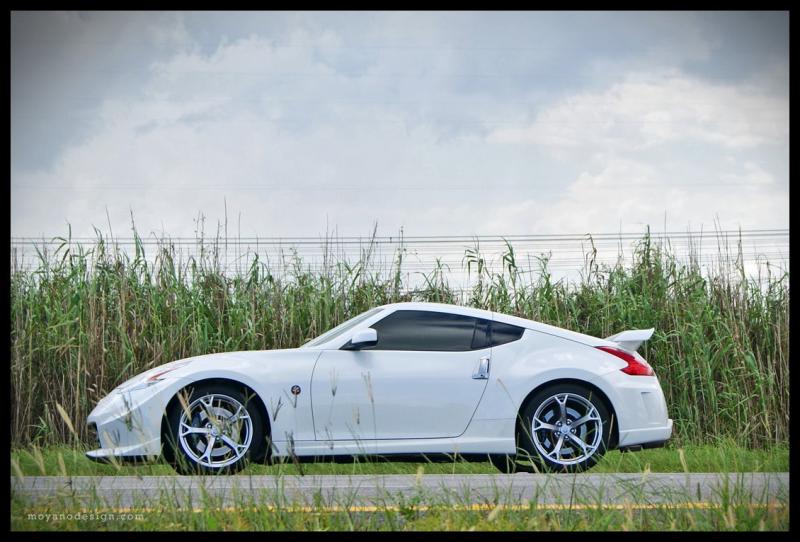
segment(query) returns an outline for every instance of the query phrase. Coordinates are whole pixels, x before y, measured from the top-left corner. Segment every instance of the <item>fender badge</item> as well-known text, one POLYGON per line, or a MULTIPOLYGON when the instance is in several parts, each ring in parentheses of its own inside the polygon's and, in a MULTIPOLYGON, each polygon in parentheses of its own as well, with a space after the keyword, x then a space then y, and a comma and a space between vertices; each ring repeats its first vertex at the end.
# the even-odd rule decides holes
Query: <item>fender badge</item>
POLYGON ((296 385, 293 385, 291 389, 291 393, 296 396, 300 394, 301 393, 301 389, 300 386, 296 385))

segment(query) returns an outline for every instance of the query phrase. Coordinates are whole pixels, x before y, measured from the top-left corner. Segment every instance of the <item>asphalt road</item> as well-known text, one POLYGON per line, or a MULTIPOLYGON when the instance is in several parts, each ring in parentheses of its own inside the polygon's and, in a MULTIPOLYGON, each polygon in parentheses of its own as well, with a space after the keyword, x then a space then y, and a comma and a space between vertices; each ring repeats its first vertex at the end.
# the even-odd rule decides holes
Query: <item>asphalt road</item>
POLYGON ((437 475, 313 476, 227 476, 205 477, 166 476, 66 477, 11 477, 11 495, 42 505, 60 501, 66 505, 88 508, 175 507, 195 508, 213 506, 226 507, 248 505, 259 506, 291 503, 295 506, 324 506, 328 507, 375 506, 412 502, 428 505, 446 502, 464 506, 489 503, 518 504, 534 500, 540 504, 568 505, 629 504, 645 506, 667 503, 720 503, 726 493, 738 501, 762 503, 789 501, 789 473, 779 473, 686 474, 681 473, 544 475, 538 474, 437 475))

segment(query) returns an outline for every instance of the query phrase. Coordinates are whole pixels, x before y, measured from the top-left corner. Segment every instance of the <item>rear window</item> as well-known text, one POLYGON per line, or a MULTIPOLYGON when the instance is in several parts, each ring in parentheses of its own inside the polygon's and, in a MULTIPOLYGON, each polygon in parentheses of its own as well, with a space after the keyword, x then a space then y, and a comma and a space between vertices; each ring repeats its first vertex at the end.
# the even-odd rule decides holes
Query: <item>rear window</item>
POLYGON ((491 324, 491 346, 498 346, 519 340, 524 332, 524 328, 500 322, 494 321, 491 324))
POLYGON ((471 347, 472 350, 476 350, 486 348, 490 346, 498 346, 519 340, 524 332, 524 328, 508 324, 482 319, 477 319, 471 347))

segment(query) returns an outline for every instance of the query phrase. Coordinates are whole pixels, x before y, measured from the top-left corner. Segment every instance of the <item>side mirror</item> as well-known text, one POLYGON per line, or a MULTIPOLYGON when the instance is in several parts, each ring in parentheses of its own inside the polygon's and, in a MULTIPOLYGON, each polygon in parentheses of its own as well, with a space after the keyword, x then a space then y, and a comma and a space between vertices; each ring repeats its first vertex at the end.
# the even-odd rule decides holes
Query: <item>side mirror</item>
POLYGON ((376 345, 378 339, 376 330, 371 328, 367 328, 356 331, 351 339, 342 349, 347 350, 359 350, 365 347, 374 346, 376 345))

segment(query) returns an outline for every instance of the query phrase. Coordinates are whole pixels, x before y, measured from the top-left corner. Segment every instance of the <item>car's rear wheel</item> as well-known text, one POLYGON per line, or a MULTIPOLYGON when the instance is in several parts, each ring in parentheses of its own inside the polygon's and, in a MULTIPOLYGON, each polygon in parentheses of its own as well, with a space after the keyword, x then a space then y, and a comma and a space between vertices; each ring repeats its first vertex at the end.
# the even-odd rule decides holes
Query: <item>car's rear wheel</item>
POLYGON ((176 470, 183 474, 202 474, 233 473, 243 468, 251 458, 264 457, 263 449, 266 445, 263 415, 252 394, 245 389, 226 384, 202 384, 196 387, 191 386, 182 390, 167 415, 169 432, 167 436, 165 455, 176 470))
POLYGON ((604 401, 589 388, 575 384, 557 384, 538 391, 526 404, 522 410, 517 438, 518 452, 516 456, 497 456, 491 461, 502 472, 578 472, 586 470, 595 465, 608 449, 611 435, 612 420, 604 401))

